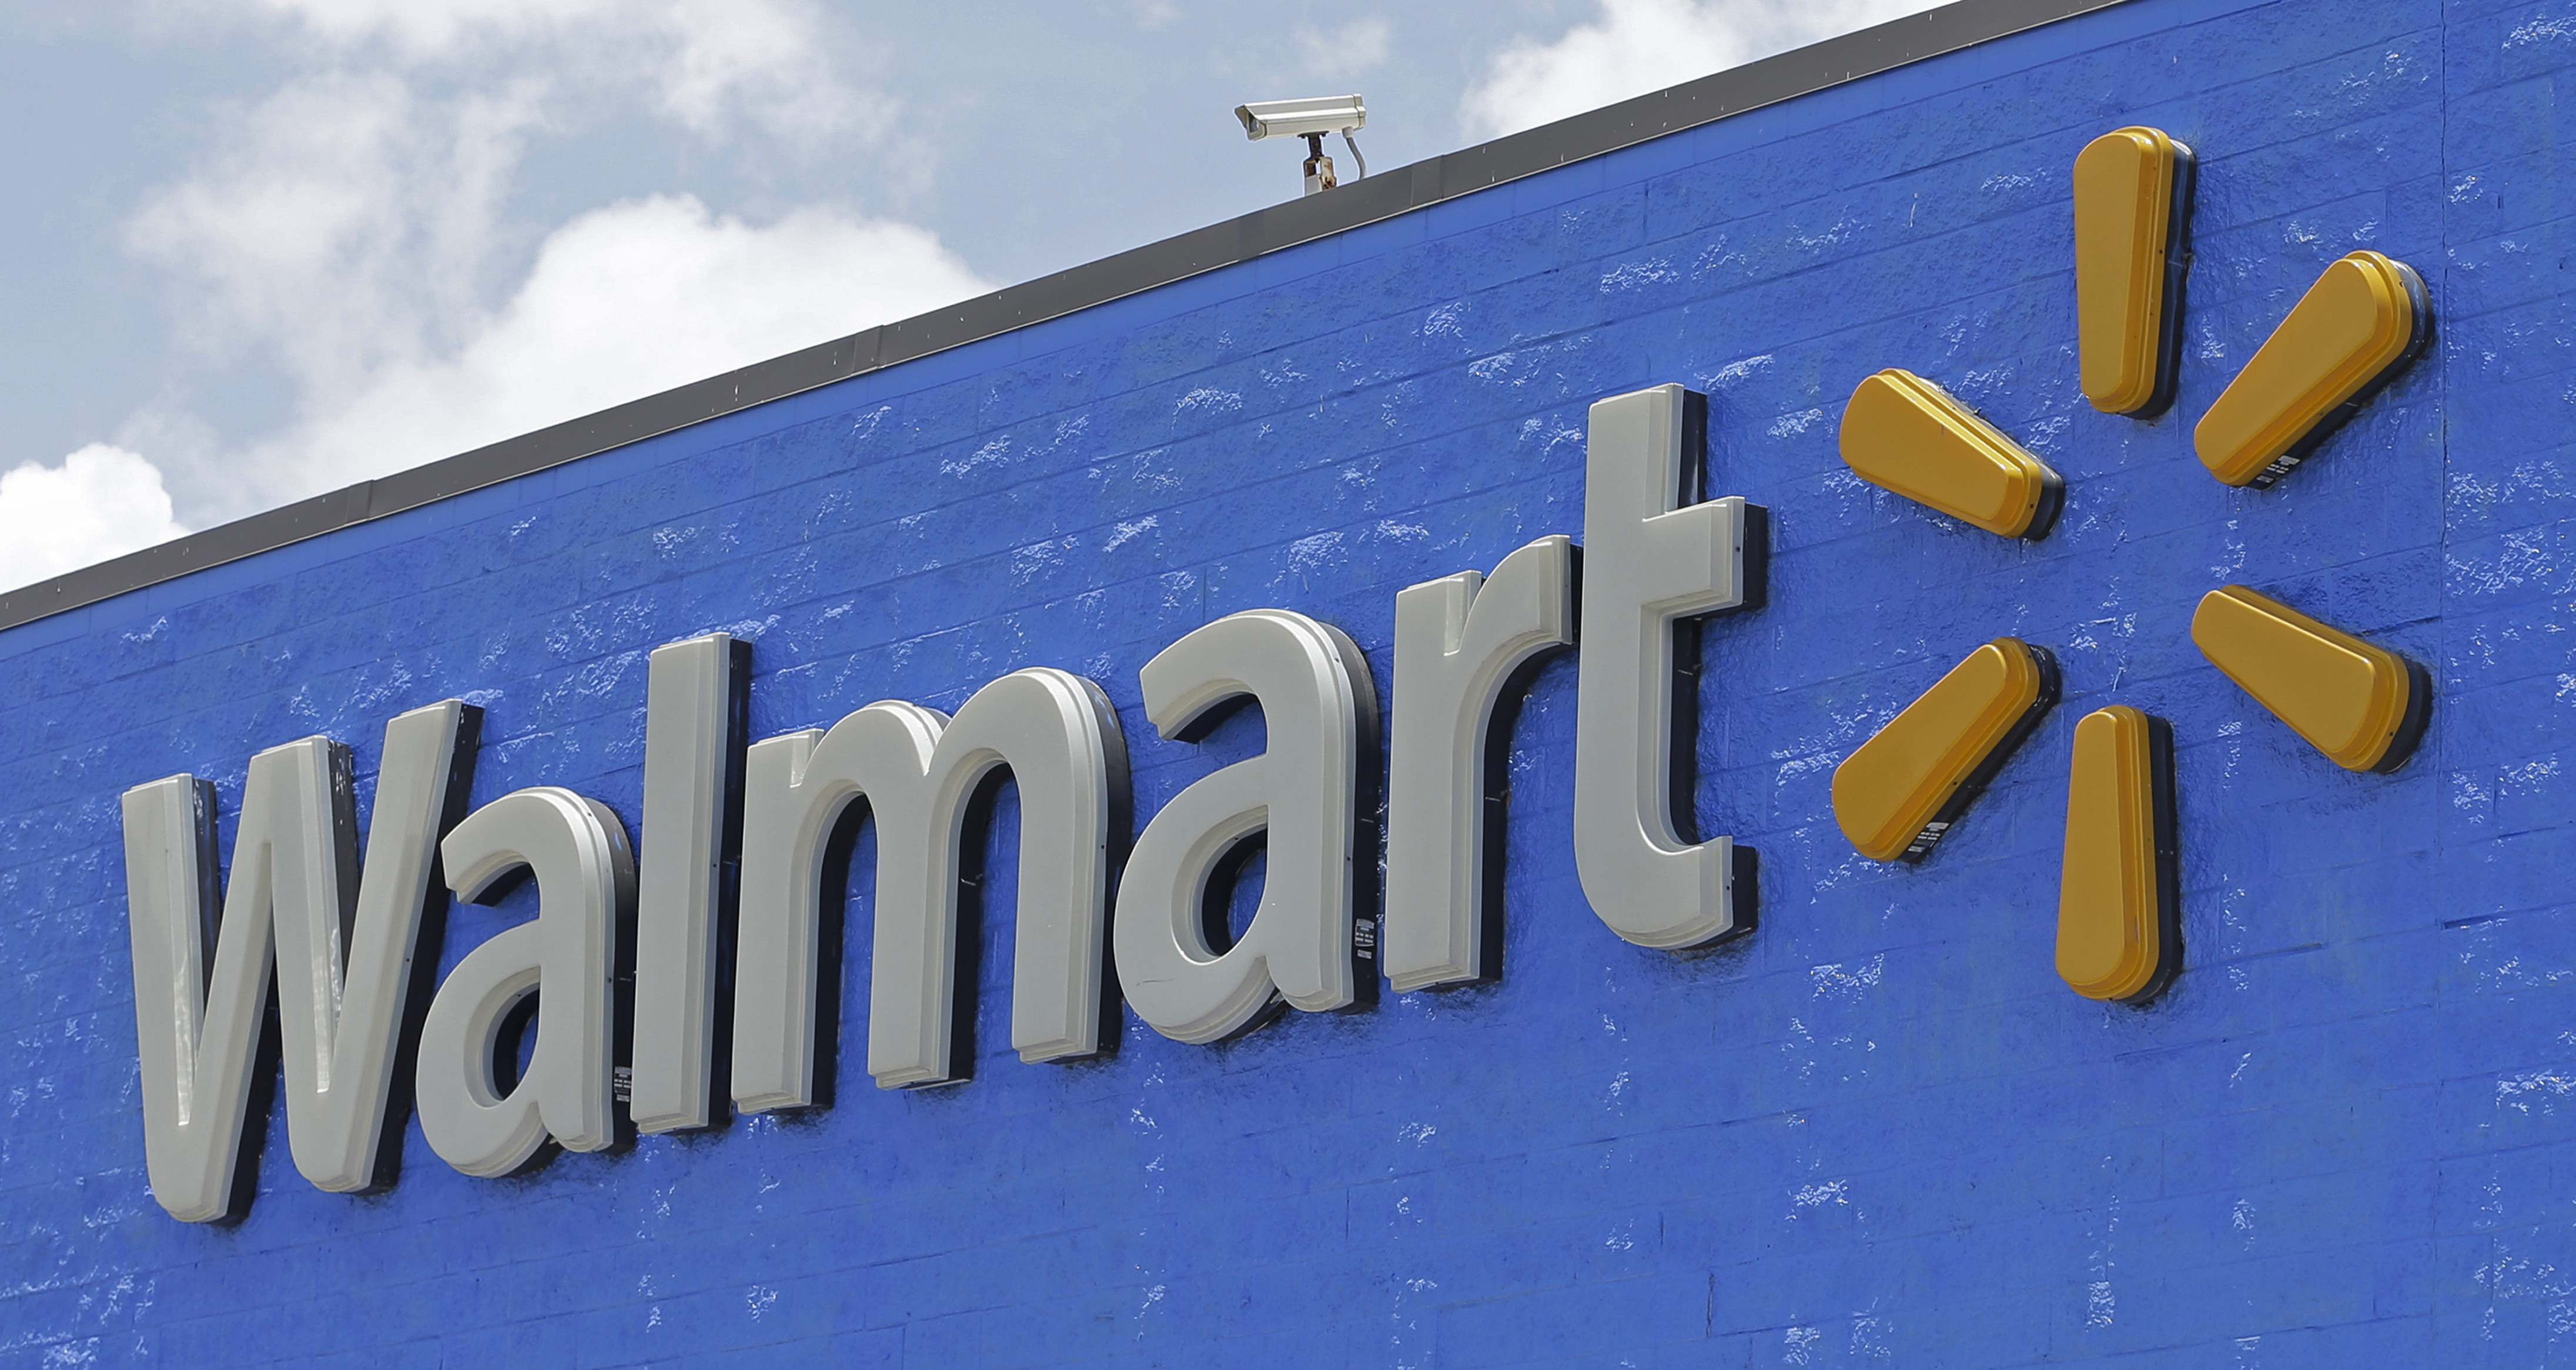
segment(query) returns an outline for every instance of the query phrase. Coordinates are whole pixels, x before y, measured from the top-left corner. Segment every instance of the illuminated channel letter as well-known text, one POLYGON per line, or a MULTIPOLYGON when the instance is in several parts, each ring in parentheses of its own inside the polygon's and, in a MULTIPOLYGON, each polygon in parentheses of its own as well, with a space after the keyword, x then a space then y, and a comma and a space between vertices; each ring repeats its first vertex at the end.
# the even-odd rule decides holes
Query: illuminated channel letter
POLYGON ((1736 852, 1729 836, 1693 844, 1676 833, 1674 788, 1676 621, 1746 606, 1752 596, 1747 545, 1762 511, 1736 496, 1699 503, 1705 444, 1705 399, 1676 384, 1597 401, 1590 409, 1582 579, 1582 648, 1579 654, 1574 833, 1579 881, 1597 916, 1627 942, 1666 950, 1695 946, 1746 930, 1734 888, 1736 852))
POLYGON ((2208 410, 2193 432, 2197 454, 2215 477, 2228 485, 2266 487, 2300 463, 2424 350, 2431 332, 2430 302, 2422 279, 2410 266, 2374 251, 2356 251, 2330 265, 2208 410))
POLYGON ((1172 798, 1140 834, 1121 881, 1113 938, 1119 980, 1129 1004, 1145 1022, 1167 1037, 1195 1044, 1217 1040, 1249 1024, 1278 998, 1308 1012, 1344 1008, 1356 999, 1352 905, 1358 759, 1365 731, 1376 726, 1371 679, 1357 647, 1340 631, 1293 611, 1257 610, 1237 613, 1195 630, 1151 659, 1139 673, 1147 713, 1164 738, 1181 737, 1220 704, 1247 695, 1259 703, 1268 734, 1265 753, 1204 776, 1172 798), (1208 944, 1203 918, 1211 873, 1240 843, 1267 831, 1266 871, 1257 912, 1235 945, 1219 953, 1208 944))
POLYGON ((2081 386, 2090 404, 2103 412, 2148 417, 2171 403, 2179 340, 2177 316, 2185 267, 2183 244, 2195 164, 2191 150, 2154 127, 2131 126, 2097 137, 2077 157, 2072 172, 2081 386))
POLYGON ((1499 837, 1486 833, 1487 749, 1491 717, 1507 681, 1524 662, 1573 640, 1573 557, 1571 539, 1559 534, 1531 543, 1507 556, 1489 579, 1472 570, 1410 587, 1396 595, 1385 906, 1380 952, 1384 974, 1400 992, 1480 977, 1487 910, 1486 843, 1499 837))
POLYGON ((1919 860, 1935 846, 2056 700, 2059 674, 2048 652, 2005 636, 1978 648, 1879 730, 1836 769, 1832 785, 1833 808, 1840 828, 1858 851, 1874 860, 1919 860))
POLYGON ((2136 1003, 2152 997, 2169 982, 2180 965, 2177 862, 2170 759, 2170 730, 2164 722, 2130 706, 2111 706, 2086 715, 2076 725, 2070 773, 2056 956, 2057 971, 2074 991, 2089 998, 2136 1003))
POLYGON ((813 1105, 824 862, 833 831, 850 805, 864 797, 878 834, 866 1064, 880 1088, 935 1085, 965 1078, 965 1064, 953 1060, 960 847, 968 806, 987 776, 1008 767, 1018 788, 1021 822, 1011 1028, 1013 1045, 1027 1062, 1091 1055, 1098 1050, 1108 841, 1115 806, 1125 803, 1125 748, 1114 713, 1095 684, 1061 670, 1031 667, 986 684, 951 717, 901 700, 873 703, 824 730, 788 733, 753 745, 747 756, 732 1077, 736 1104, 748 1112, 813 1105))
POLYGON ((615 1008, 612 985, 618 938, 633 915, 634 867, 618 816, 601 804, 559 787, 539 787, 512 792, 470 813, 441 844, 446 877, 458 899, 488 903, 525 876, 536 884, 539 909, 534 920, 498 932, 465 956, 441 984, 422 1029, 417 1084, 419 1120, 432 1150, 460 1172, 487 1177, 509 1174, 532 1157, 550 1135, 569 1151, 599 1151, 615 1142, 611 1079, 615 1008), (526 1072, 505 1094, 494 1071, 508 1021, 531 994, 537 997, 533 1026, 537 1036, 526 1072))
POLYGON ((719 907, 729 831, 738 816, 743 682, 749 670, 749 645, 720 632, 660 647, 648 659, 644 788, 638 878, 631 1116, 639 1132, 650 1134, 706 1126, 710 1120, 718 963, 719 907))
POLYGON ((386 1106, 438 833, 470 770, 477 710, 449 700, 389 720, 363 867, 357 861, 354 791, 347 748, 317 736, 263 751, 250 760, 220 925, 212 920, 217 893, 211 784, 178 775, 126 790, 122 805, 148 1174, 155 1200, 183 1222, 238 1216, 235 1181, 258 1040, 275 966, 288 1127, 296 1169, 320 1189, 349 1193, 377 1183, 386 1106))
POLYGON ((1862 380, 1848 403, 1840 430, 1840 451, 1853 472, 1871 483, 2001 536, 2036 540, 2046 534, 2062 502, 2062 482, 2055 472, 1929 380, 1893 367, 1862 380))
POLYGON ((2196 611, 2190 633, 2208 660, 2325 755, 2347 770, 2389 772, 2404 765, 2422 734, 2430 711, 2430 675, 2417 663, 2301 614, 2244 586, 2228 586, 2205 595, 2196 611))

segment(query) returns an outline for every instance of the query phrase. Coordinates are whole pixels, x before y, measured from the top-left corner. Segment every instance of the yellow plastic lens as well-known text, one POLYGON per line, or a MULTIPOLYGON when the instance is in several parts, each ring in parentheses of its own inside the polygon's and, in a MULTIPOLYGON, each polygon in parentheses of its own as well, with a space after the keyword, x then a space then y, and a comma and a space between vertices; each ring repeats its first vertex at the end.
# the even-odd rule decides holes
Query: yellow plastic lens
POLYGON ((2429 307, 2420 278, 2405 265, 2374 251, 2359 251, 2332 263, 2209 409, 2195 429, 2195 445, 2201 460, 2219 480, 2231 485, 2267 485, 2302 460, 2319 440, 2420 351, 2429 322, 2429 307))
POLYGON ((1832 788, 1835 816, 1843 832, 1862 854, 1876 860, 1920 857, 1938 841, 1986 778, 2053 700, 2053 664, 2021 640, 2005 636, 1978 648, 1846 759, 1835 772, 1832 788))
POLYGON ((2133 707, 2113 706, 2089 714, 2076 725, 2070 777, 2056 957, 2058 973, 2079 994, 2104 1001, 2144 998, 2169 977, 2168 947, 2178 948, 2168 854, 2171 850, 2166 738, 2153 719, 2133 707))
POLYGON ((1869 482, 2005 537, 2039 537, 2054 515, 2061 487, 2056 473, 1931 382, 1901 369, 1888 369, 1862 380, 1845 409, 1840 436, 1842 456, 1853 471, 1869 482))
POLYGON ((2391 770, 2403 762, 2422 726, 2429 680, 2398 655, 2319 622, 2242 586, 2227 586, 2205 595, 2193 619, 2192 639, 2213 664, 2337 764, 2354 771, 2391 770))
POLYGON ((2153 127, 2129 127, 2098 137, 2080 153, 2072 170, 2081 387, 2094 408, 2117 415, 2158 409, 2169 393, 2175 254, 2191 170, 2190 150, 2153 127))

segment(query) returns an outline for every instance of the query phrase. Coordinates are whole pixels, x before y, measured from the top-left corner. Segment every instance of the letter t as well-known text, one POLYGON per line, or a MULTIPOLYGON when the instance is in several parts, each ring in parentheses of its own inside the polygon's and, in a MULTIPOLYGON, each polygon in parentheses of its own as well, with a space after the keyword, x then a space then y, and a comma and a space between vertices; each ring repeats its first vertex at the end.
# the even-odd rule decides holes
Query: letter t
POLYGON ((1735 898, 1733 841, 1728 836, 1688 845, 1676 833, 1673 809, 1674 621, 1743 606, 1747 601, 1746 549, 1749 523, 1761 512, 1739 497, 1685 504, 1696 494, 1705 432, 1705 399, 1675 384, 1600 400, 1589 411, 1574 829, 1580 885, 1599 917, 1624 940, 1650 947, 1678 950, 1744 931, 1735 898))

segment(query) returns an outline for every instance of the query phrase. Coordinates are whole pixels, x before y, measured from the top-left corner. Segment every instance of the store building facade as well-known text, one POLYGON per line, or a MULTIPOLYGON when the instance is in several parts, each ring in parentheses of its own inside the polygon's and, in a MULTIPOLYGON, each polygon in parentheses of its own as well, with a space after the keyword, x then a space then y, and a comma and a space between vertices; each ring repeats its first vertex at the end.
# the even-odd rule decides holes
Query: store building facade
POLYGON ((2576 8, 2427 0, 1969 0, 0 596, 0 861, 9 1037, 0 1358, 14 1363, 1530 1365, 2551 1364, 2576 1308, 2576 936, 2562 878, 2576 817, 2560 756, 2576 691, 2571 399, 2576 8), (2413 269, 2421 349, 2275 484, 2215 480, 2194 431, 2317 282, 2357 252, 2413 269), (2140 419, 2087 402, 2077 288, 2075 160, 2124 126, 2189 145, 2169 409, 2140 419), (2116 705, 2170 729, 2169 942, 2137 1003, 2073 988, 2061 924, 2078 722, 2116 705), (2027 643, 2049 679, 1904 860, 1866 856, 1836 775, 1985 643, 2027 643), (2233 585, 2420 667, 2413 750, 2339 757, 2227 672, 2197 616, 2233 585), (2009 537, 1863 478, 1845 410, 1891 367, 1928 380, 2059 481, 2053 524, 2009 537))

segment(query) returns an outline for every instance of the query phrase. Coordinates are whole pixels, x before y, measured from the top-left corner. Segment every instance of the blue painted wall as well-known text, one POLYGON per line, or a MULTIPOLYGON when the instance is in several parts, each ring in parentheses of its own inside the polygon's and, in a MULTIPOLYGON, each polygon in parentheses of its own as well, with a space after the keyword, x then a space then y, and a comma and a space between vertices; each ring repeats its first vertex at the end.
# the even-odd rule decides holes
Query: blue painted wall
MULTIPOLYGON (((1884 75, 0 635, 0 1365, 1326 1364, 2540 1366, 2576 1360, 2576 826, 2562 750, 2576 702, 2575 153, 2576 2, 2138 0, 2128 6, 1884 75), (839 1106, 474 1181, 437 1163, 412 1126, 399 1187, 351 1200, 295 1178, 273 1118, 258 1202, 238 1227, 179 1225, 146 1195, 115 797, 180 769, 215 778, 229 807, 252 750, 318 731, 354 744, 369 783, 383 718, 455 694, 488 711, 476 796, 567 783, 636 818, 647 649, 712 628, 755 640, 754 735, 823 723, 881 696, 947 705, 1006 669, 1060 664, 1104 681, 1130 729, 1140 812, 1260 741, 1246 720, 1202 748, 1158 742, 1136 708, 1135 668, 1186 629, 1238 608, 1287 605, 1339 622, 1387 677, 1393 592, 1581 524, 1582 421, 1590 400, 1675 379, 1712 395, 1711 487, 1770 507, 1776 548, 1769 606, 1710 628, 1698 750, 1703 823, 1761 851, 1760 931, 1728 949, 1673 956, 1621 944, 1586 909, 1570 863, 1571 658, 1539 673, 1513 735, 1506 973, 1497 984, 1283 1021, 1215 1049, 1169 1044, 1130 1018, 1115 1056, 1074 1067, 1023 1067, 1006 1048, 1007 919, 986 923, 977 1079, 942 1092, 880 1094, 857 1068, 866 940, 851 938, 839 1106), (2051 967, 2064 765, 2074 719, 2115 700, 2169 716, 2178 742, 2188 969, 2144 1011, 2077 999, 2051 967), (2222 489, 2191 458, 2187 428, 2326 261, 2365 245, 2418 265, 2441 316, 2436 349, 2313 462, 2270 493, 2222 489), (2202 157, 2179 409, 2153 425, 2095 414, 2076 391, 2066 183, 2085 140, 2133 120, 2165 126, 2202 157), (2068 696, 1977 809, 1919 869, 1858 860, 1830 822, 1833 764, 1971 646, 2009 631, 2058 653, 2068 696), (2205 665, 2185 635, 2199 594, 2241 580, 2427 662, 2440 695, 2419 759, 2387 778, 2335 769, 2205 665), (2010 545, 1858 485, 1835 456, 1839 406, 1861 375, 1893 364, 1940 379, 2065 473, 2067 517, 2045 543, 2010 545)), ((454 911, 443 965, 527 909, 454 911)))

